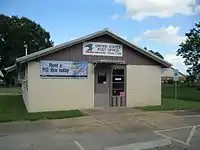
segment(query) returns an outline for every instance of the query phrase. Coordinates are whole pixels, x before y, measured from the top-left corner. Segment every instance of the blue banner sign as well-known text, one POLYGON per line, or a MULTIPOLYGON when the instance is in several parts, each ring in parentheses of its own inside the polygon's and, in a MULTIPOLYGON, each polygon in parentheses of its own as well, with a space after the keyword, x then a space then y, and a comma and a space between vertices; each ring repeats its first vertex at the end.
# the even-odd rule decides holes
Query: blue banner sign
POLYGON ((44 60, 40 61, 40 76, 49 77, 87 77, 88 73, 88 63, 86 62, 67 61, 51 61, 44 60))

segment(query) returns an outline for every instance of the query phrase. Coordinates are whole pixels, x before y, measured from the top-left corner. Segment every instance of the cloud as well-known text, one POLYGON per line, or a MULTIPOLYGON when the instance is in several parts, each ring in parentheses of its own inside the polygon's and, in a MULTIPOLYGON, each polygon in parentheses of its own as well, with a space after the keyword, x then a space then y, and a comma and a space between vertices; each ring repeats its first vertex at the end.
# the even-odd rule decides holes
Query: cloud
POLYGON ((142 37, 140 36, 136 37, 132 40, 137 43, 141 41, 142 39, 142 37))
POLYGON ((199 5, 197 6, 196 6, 194 11, 196 12, 194 13, 200 13, 200 5, 199 5))
POLYGON ((187 16, 194 15, 198 13, 200 13, 200 5, 197 4, 197 0, 113 0, 117 3, 123 4, 125 6, 127 13, 133 20, 137 20, 140 21, 150 16, 158 17, 161 18, 165 18, 170 17, 176 14, 186 15, 187 16))
POLYGON ((112 15, 114 16, 111 17, 112 20, 116 20, 120 18, 120 15, 116 13, 112 15))
POLYGON ((184 41, 185 41, 186 37, 184 36, 182 36, 178 35, 178 34, 180 27, 175 27, 171 25, 172 26, 164 27, 163 27, 159 29, 150 30, 146 30, 142 35, 134 38, 133 40, 136 42, 138 42, 142 40, 152 40, 160 43, 164 43, 168 44, 177 45, 184 41))
POLYGON ((174 68, 178 69, 179 71, 183 73, 188 73, 186 72, 187 68, 187 67, 184 63, 184 59, 182 57, 178 56, 176 56, 176 53, 171 53, 164 55, 165 60, 166 60, 171 63, 172 63, 174 68))

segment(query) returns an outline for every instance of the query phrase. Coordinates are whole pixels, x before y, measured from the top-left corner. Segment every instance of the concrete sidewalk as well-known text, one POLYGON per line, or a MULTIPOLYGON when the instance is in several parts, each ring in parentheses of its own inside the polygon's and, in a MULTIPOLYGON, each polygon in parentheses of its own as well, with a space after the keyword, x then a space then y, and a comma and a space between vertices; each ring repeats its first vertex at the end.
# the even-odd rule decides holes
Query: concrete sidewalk
POLYGON ((16 122, 0 123, 0 135, 19 133, 34 132, 41 131, 45 131, 49 130, 54 131, 67 129, 76 128, 93 125, 99 125, 99 122, 92 117, 90 116, 84 116, 82 117, 75 118, 71 118, 52 120, 48 120, 30 121, 22 121, 16 122))
POLYGON ((26 150, 47 149, 51 150, 56 149, 86 150, 89 150, 116 149, 131 147, 143 143, 142 145, 146 145, 146 143, 154 143, 166 139, 171 141, 172 143, 169 147, 167 146, 166 150, 174 149, 177 150, 184 150, 185 146, 189 150, 199 148, 200 134, 200 115, 177 115, 173 112, 147 112, 135 111, 122 109, 118 110, 112 109, 114 110, 107 110, 103 112, 95 110, 95 114, 90 112, 90 116, 79 117, 77 118, 54 120, 47 120, 32 122, 20 122, 0 123, 0 149, 10 150, 15 149, 26 150))
POLYGON ((62 119, 54 120, 45 120, 29 122, 29 121, 14 122, 4 123, 0 123, 0 134, 9 134, 13 133, 41 131, 50 130, 58 131, 58 130, 62 131, 79 132, 89 130, 95 130, 99 128, 103 128, 109 126, 109 128, 118 132, 125 133, 134 133, 150 131, 157 130, 161 130, 180 127, 198 125, 200 124, 200 115, 193 115, 184 117, 179 115, 178 116, 173 113, 167 112, 148 112, 136 111, 134 110, 132 114, 130 111, 121 108, 119 112, 113 109, 111 114, 108 110, 103 113, 95 112, 94 114, 90 113, 90 116, 86 116, 75 118, 62 119))

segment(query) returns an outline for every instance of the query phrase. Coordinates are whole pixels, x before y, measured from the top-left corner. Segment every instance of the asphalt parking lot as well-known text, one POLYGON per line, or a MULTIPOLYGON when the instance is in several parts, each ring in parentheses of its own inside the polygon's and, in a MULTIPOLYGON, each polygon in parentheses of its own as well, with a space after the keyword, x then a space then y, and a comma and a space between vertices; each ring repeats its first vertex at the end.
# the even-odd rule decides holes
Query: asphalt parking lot
POLYGON ((78 118, 70 119, 55 120, 32 122, 24 122, 14 123, 0 124, 0 149, 7 150, 47 150, 45 149, 54 150, 104 150, 136 150, 141 149, 154 150, 192 150, 199 149, 200 145, 200 113, 174 112, 136 112, 130 109, 120 109, 104 110, 90 110, 86 111, 90 116, 78 118))

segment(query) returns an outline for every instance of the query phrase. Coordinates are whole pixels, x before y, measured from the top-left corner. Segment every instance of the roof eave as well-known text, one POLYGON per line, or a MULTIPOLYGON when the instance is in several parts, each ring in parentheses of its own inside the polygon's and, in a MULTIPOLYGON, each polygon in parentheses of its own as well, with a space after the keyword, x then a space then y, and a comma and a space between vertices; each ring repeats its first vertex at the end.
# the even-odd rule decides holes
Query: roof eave
POLYGON ((70 47, 77 44, 88 40, 92 38, 96 37, 96 35, 100 36, 104 34, 105 34, 105 30, 101 31, 99 31, 94 33, 90 35, 87 35, 83 37, 67 42, 63 44, 62 44, 52 47, 45 49, 44 50, 33 53, 26 56, 23 56, 16 59, 16 62, 21 64, 32 60, 42 56, 46 56, 45 55, 53 53, 60 50, 61 49, 65 48, 70 47), (48 49, 52 49, 53 50, 48 50, 48 49), (43 51, 45 52, 42 52, 43 51))
POLYGON ((107 34, 123 43, 135 49, 139 52, 147 56, 156 61, 165 67, 167 67, 167 68, 172 66, 172 64, 164 60, 161 60, 161 58, 159 58, 139 47, 131 43, 126 40, 125 40, 119 36, 106 29, 103 30, 99 31, 98 31, 89 35, 87 35, 83 37, 67 42, 63 44, 58 45, 53 47, 48 48, 41 51, 36 52, 16 59, 16 62, 20 64, 30 61, 34 59, 36 59, 45 55, 53 53, 60 50, 61 49, 65 48, 78 44, 96 37, 99 36, 107 34))
POLYGON ((16 64, 13 65, 3 69, 7 72, 11 72, 15 70, 16 70, 17 66, 16 64))
POLYGON ((139 52, 145 55, 158 62, 166 67, 167 67, 167 68, 172 66, 172 64, 154 55, 147 51, 146 51, 143 49, 131 43, 126 40, 125 40, 122 38, 111 32, 109 32, 109 35, 113 37, 114 38, 118 37, 116 38, 123 43, 124 43, 131 47, 135 49, 139 52))

